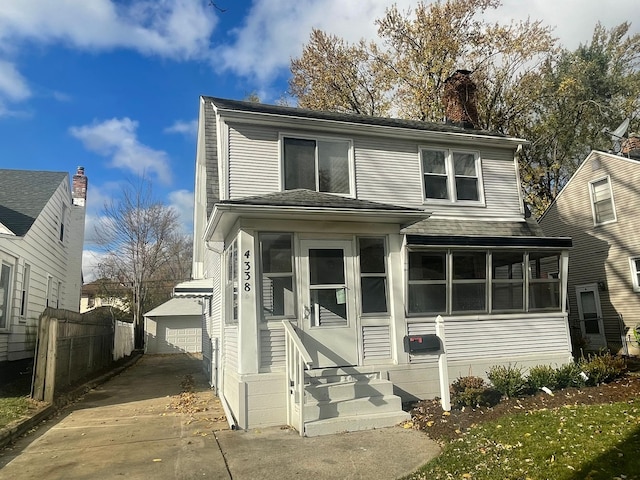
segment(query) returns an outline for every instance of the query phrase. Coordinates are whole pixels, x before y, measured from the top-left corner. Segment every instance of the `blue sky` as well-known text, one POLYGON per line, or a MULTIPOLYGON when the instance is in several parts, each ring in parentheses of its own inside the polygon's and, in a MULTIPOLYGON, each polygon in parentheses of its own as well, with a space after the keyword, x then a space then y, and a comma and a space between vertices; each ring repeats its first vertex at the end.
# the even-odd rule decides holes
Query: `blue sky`
MULTIPOLYGON (((299 55, 314 26, 352 41, 375 37, 374 19, 380 18, 393 2, 404 10, 417 3, 413 0, 220 0, 213 7, 208 0, 0 0, 0 168, 66 171, 73 175, 77 166, 83 165, 89 178, 85 251, 85 278, 92 279, 91 267, 100 258, 91 242, 94 226, 106 201, 119 192, 122 183, 144 173, 152 181, 155 194, 179 212, 186 232, 191 229, 196 123, 200 94, 241 100, 254 91, 265 104, 286 97, 289 60, 299 55)), ((553 27, 562 44, 571 49, 589 40, 597 20, 610 27, 637 17, 636 0, 614 0, 603 8, 601 0, 503 0, 503 6, 489 15, 491 19, 506 22, 531 17, 553 27)), ((637 34, 640 21, 631 30, 637 34)))

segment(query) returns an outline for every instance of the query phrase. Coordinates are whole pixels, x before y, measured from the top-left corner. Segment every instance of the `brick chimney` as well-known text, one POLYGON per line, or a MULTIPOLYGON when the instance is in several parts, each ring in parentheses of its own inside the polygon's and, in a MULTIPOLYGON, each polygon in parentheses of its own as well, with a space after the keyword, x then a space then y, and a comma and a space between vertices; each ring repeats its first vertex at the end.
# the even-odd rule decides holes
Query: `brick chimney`
POLYGON ((80 206, 85 206, 86 202, 86 194, 87 190, 88 180, 84 172, 84 167, 79 166, 75 175, 73 175, 72 186, 72 193, 73 205, 80 206))
POLYGON ((446 123, 451 124, 465 128, 478 128, 479 125, 477 107, 477 87, 470 77, 470 71, 466 70, 458 70, 445 81, 443 97, 443 104, 445 112, 446 123))
POLYGON ((636 159, 640 159, 640 135, 637 133, 630 133, 628 139, 623 140, 621 147, 621 154, 626 157, 636 159))

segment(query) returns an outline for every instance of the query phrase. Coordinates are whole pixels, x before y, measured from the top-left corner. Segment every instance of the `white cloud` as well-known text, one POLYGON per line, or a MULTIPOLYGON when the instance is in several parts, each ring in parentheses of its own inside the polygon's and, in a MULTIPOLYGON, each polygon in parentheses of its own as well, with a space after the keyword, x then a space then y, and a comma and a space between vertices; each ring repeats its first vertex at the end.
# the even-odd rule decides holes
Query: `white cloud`
POLYGON ((179 120, 175 121, 173 125, 164 129, 164 133, 176 133, 184 135, 190 138, 195 138, 197 135, 198 124, 198 120, 185 121, 179 120))
POLYGON ((7 61, 0 60, 0 99, 5 98, 14 101, 24 100, 30 96, 31 92, 24 77, 19 73, 14 64, 10 63, 7 61))
POLYGON ((147 55, 155 55, 176 59, 187 59, 200 57, 208 50, 210 37, 217 23, 216 11, 204 1, 184 0, 140 0, 128 2, 117 2, 113 0, 62 0, 44 2, 40 0, 21 0, 2 3, 0 10, 0 44, 19 41, 36 42, 44 44, 63 43, 73 48, 93 51, 120 48, 132 49, 147 55))
POLYGON ((97 280, 99 276, 98 266, 102 261, 105 258, 106 254, 97 250, 85 249, 82 256, 82 263, 83 279, 85 284, 97 280))
POLYGON ((77 127, 70 127, 70 134, 79 139, 87 149, 103 156, 111 158, 110 166, 132 172, 139 176, 148 175, 155 175, 162 183, 169 184, 171 180, 168 155, 163 151, 153 149, 139 142, 136 133, 138 123, 126 117, 121 119, 115 118, 98 123, 77 127))
POLYGON ((168 196, 170 206, 178 213, 179 221, 185 234, 193 234, 193 220, 194 198, 194 192, 182 189, 176 191, 170 192, 168 196))

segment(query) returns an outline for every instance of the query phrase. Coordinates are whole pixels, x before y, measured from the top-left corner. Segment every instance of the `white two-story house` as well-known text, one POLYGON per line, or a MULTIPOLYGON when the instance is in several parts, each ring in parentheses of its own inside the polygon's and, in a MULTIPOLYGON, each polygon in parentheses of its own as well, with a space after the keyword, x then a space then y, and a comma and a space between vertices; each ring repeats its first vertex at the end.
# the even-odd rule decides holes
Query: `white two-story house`
POLYGON ((87 180, 83 167, 79 167, 70 185, 69 173, 62 172, 0 169, 0 369, 3 362, 31 358, 34 354, 39 317, 47 306, 79 312, 82 281, 82 254, 84 234, 87 180))
POLYGON ((525 367, 541 364, 560 365, 572 360, 565 304, 569 238, 545 237, 523 208, 516 153, 525 140, 460 126, 316 111, 207 97, 200 97, 195 193, 194 278, 211 280, 214 295, 204 304, 203 351, 206 372, 232 419, 240 429, 290 424, 306 435, 393 425, 406 417, 400 402, 440 396, 441 360, 446 352, 445 370, 451 379, 469 375, 484 376, 491 366, 510 363, 525 367), (437 321, 444 324, 446 343, 434 338, 437 321))

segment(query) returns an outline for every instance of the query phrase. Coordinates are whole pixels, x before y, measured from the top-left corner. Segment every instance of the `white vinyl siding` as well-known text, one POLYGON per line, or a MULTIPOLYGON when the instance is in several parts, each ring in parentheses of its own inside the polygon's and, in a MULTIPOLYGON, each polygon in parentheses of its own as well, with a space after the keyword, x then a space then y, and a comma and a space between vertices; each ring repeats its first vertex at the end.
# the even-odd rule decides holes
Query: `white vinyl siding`
POLYGON ((226 368, 232 372, 237 372, 238 366, 238 330, 237 326, 228 326, 224 328, 224 343, 223 360, 226 368))
MULTIPOLYGON (((536 315, 529 318, 521 316, 513 316, 506 318, 486 319, 481 321, 473 320, 464 321, 459 318, 453 319, 445 318, 445 329, 447 356, 448 362, 469 361, 491 358, 511 358, 516 359, 521 356, 565 353, 569 355, 570 340, 565 318, 563 314, 540 316, 536 315)), ((426 334, 435 334, 435 322, 413 322, 408 324, 409 335, 426 334)), ((438 355, 411 355, 410 359, 411 363, 437 362, 438 355)), ((481 375, 485 372, 473 372, 472 375, 481 375)))
POLYGON ((286 352, 285 347, 285 339, 284 328, 268 328, 264 327, 259 330, 260 334, 260 371, 264 371, 268 372, 273 371, 274 367, 284 368, 286 352))
POLYGON ((362 327, 363 341, 363 353, 364 361, 376 361, 391 359, 391 348, 390 329, 388 325, 366 325, 362 327))
MULTIPOLYGON (((420 169, 419 146, 430 147, 423 142, 415 140, 402 140, 392 137, 352 135, 355 176, 355 196, 360 199, 414 208, 424 209, 420 169)), ((248 196, 263 195, 281 191, 281 153, 279 143, 280 135, 294 136, 296 132, 282 131, 275 127, 229 122, 229 163, 227 179, 230 200, 248 196)), ((468 202, 429 205, 429 211, 435 216, 449 216, 463 218, 497 219, 522 217, 522 202, 514 158, 514 149, 474 146, 481 160, 480 166, 484 204, 468 202)), ((446 147, 466 151, 465 147, 452 145, 446 147)), ((321 136, 331 138, 328 133, 321 136)), ((300 132, 301 139, 306 136, 300 132)))

